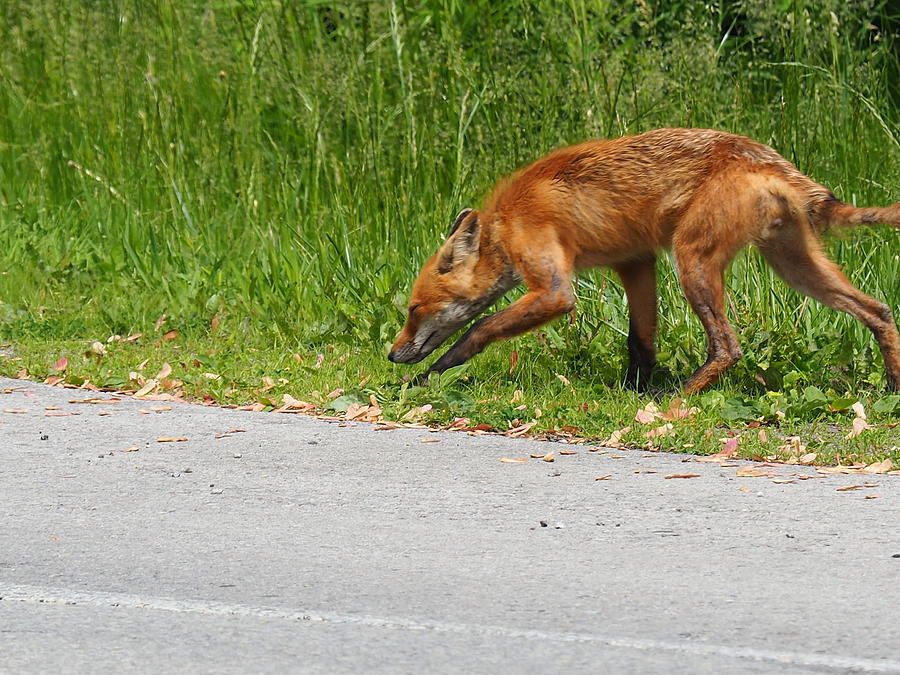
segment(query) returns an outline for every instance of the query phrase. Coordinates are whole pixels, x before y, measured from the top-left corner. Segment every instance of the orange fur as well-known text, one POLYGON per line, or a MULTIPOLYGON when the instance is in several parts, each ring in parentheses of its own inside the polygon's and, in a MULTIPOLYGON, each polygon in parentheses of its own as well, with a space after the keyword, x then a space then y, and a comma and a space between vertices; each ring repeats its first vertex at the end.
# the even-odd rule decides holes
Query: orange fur
POLYGON ((493 341, 517 335, 573 309, 572 277, 578 268, 608 265, 621 276, 630 307, 628 385, 645 385, 655 362, 656 305, 655 252, 672 248, 685 295, 702 322, 708 338, 708 359, 685 383, 686 394, 702 390, 742 356, 737 337, 724 312, 724 270, 737 252, 749 244, 756 245, 773 267, 794 288, 859 319, 873 332, 882 350, 890 388, 900 389, 900 336, 887 306, 859 292, 822 252, 817 229, 880 222, 900 227, 900 203, 886 208, 856 208, 838 201, 829 190, 815 183, 770 148, 744 137, 714 130, 662 129, 635 136, 587 142, 557 150, 499 182, 481 210, 461 213, 448 240, 423 267, 412 289, 409 317, 388 358, 405 364, 419 361, 518 282, 525 282, 528 293, 504 310, 479 319, 428 371, 440 372, 467 360, 493 341))

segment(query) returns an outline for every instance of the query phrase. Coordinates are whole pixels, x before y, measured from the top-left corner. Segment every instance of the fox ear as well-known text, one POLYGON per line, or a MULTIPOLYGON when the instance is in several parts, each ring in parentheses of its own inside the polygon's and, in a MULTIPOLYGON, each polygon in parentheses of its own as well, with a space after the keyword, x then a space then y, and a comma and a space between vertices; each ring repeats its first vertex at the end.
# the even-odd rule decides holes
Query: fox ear
POLYGON ((449 237, 441 248, 438 267, 438 272, 442 274, 447 273, 456 266, 467 260, 472 261, 477 261, 480 244, 480 225, 477 212, 472 209, 464 209, 457 217, 451 229, 449 237))
POLYGON ((447 236, 449 237, 455 233, 466 216, 474 210, 470 208, 465 208, 459 212, 454 221, 447 236))

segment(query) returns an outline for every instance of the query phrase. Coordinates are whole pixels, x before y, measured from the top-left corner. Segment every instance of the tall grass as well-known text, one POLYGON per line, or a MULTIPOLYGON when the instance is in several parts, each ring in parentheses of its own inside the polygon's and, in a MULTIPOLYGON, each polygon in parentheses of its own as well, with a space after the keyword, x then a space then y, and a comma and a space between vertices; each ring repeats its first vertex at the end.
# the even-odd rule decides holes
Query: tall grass
MULTIPOLYGON (((613 3, 605 0, 346 2, 75 0, 6 0, 0 13, 0 332, 8 339, 124 333, 147 326, 164 312, 183 330, 202 336, 214 315, 249 341, 274 339, 292 344, 351 342, 379 357, 401 323, 404 297, 420 262, 435 248, 456 210, 477 203, 499 176, 561 144, 669 125, 725 128, 767 142, 846 200, 874 204, 898 201, 900 136, 887 73, 898 71, 885 2, 832 0, 613 3)), ((877 371, 870 336, 852 321, 799 298, 777 282, 753 252, 739 257, 730 274, 730 303, 748 353, 742 376, 810 370, 810 349, 819 362, 864 375, 877 371)), ((627 325, 621 288, 601 270, 581 278, 579 320, 551 328, 553 354, 608 373, 621 367, 622 352, 607 346, 627 325)), ((830 247, 856 284, 897 307, 900 291, 897 233, 874 230, 831 241, 830 247)), ((702 352, 702 333, 682 298, 671 269, 664 266, 660 280, 663 358, 677 374, 692 370, 702 352)))

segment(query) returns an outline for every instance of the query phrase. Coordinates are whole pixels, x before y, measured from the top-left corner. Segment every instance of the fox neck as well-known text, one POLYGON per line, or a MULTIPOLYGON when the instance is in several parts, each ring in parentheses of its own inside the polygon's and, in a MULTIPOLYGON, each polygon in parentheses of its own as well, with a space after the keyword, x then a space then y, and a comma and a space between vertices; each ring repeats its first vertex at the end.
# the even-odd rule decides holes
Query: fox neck
POLYGON ((493 246, 482 246, 479 259, 472 272, 472 285, 477 288, 484 284, 489 283, 480 294, 470 300, 469 316, 475 316, 494 303, 508 291, 521 282, 521 277, 515 269, 501 248, 493 246))

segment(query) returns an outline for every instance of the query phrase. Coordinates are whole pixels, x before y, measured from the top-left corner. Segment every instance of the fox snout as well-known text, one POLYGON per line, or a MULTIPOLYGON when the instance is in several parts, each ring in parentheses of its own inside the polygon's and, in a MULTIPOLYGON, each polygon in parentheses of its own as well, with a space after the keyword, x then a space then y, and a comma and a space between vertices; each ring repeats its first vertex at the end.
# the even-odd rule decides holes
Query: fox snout
POLYGON ((445 341, 468 320, 467 316, 461 321, 448 324, 438 321, 439 316, 419 322, 414 327, 410 322, 401 330, 387 358, 394 363, 411 364, 417 363, 425 358, 445 341))

